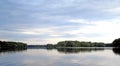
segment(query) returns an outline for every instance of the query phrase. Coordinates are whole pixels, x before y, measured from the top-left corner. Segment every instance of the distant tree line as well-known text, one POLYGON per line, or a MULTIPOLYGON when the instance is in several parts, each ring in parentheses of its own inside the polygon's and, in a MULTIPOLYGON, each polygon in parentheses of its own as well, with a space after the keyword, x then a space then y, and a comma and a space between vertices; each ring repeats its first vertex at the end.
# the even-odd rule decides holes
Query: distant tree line
POLYGON ((46 47, 48 48, 52 48, 65 47, 103 47, 107 46, 103 43, 101 42, 97 43, 99 42, 87 42, 73 41, 61 41, 56 44, 55 45, 51 44, 47 44, 46 47))
POLYGON ((98 42, 100 43, 94 42, 86 42, 74 41, 62 41, 58 42, 56 46, 59 47, 104 47, 106 45, 104 43, 98 42))
POLYGON ((46 45, 27 45, 28 48, 42 48, 46 47, 46 45))
POLYGON ((114 47, 119 48, 120 46, 120 38, 117 39, 116 39, 111 43, 105 44, 107 43, 97 42, 92 42, 78 41, 61 41, 56 44, 52 44, 42 45, 28 45, 28 47, 33 47, 31 48, 36 47, 34 48, 38 47, 38 48, 42 47, 43 49, 43 47, 49 49, 51 49, 61 47, 114 47))
POLYGON ((27 44, 26 43, 18 42, 6 41, 0 41, 0 50, 9 50, 22 49, 26 49, 27 48, 27 44))

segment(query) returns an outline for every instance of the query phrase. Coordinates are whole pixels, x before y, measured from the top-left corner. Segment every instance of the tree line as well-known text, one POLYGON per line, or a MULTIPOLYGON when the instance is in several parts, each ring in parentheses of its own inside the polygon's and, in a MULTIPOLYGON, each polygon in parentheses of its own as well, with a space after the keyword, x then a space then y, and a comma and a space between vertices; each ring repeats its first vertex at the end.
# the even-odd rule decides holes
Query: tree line
POLYGON ((77 41, 62 41, 58 42, 56 46, 59 47, 104 47, 105 45, 105 44, 101 42, 97 43, 99 42, 87 42, 81 41, 83 42, 77 41))
POLYGON ((0 41, 0 50, 12 50, 19 49, 17 50, 22 49, 26 49, 27 48, 27 44, 26 43, 18 42, 6 41, 0 41))
POLYGON ((56 44, 55 45, 51 44, 47 44, 46 47, 49 48, 53 48, 66 47, 105 47, 106 45, 104 43, 100 42, 89 42, 81 41, 83 42, 77 41, 61 41, 56 44))
POLYGON ((61 41, 54 45, 52 44, 48 44, 45 46, 49 48, 56 47, 109 47, 120 48, 120 38, 117 38, 119 39, 115 39, 112 43, 107 44, 100 42, 92 42, 78 41, 61 41))

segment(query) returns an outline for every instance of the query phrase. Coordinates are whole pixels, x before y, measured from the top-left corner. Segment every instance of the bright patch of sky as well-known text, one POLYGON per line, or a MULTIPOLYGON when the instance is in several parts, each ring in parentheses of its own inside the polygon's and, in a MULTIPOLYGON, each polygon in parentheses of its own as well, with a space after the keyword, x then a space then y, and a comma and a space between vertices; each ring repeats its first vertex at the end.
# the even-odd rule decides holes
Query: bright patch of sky
POLYGON ((33 44, 43 44, 52 43, 54 44, 60 41, 69 40, 87 41, 98 42, 102 42, 109 43, 113 41, 115 39, 120 37, 120 30, 119 32, 120 24, 120 0, 18 0, 0 0, 0 40, 17 41, 26 42, 24 43, 33 44))

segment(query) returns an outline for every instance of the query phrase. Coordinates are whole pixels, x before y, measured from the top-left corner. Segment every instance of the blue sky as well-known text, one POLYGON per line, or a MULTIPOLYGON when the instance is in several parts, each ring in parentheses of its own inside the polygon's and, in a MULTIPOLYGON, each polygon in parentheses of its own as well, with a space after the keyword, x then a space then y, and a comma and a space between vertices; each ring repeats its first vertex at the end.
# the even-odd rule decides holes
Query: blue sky
POLYGON ((120 30, 119 32, 120 24, 120 0, 18 0, 0 0, 0 40, 15 41, 19 41, 24 42, 30 44, 39 44, 56 43, 59 41, 70 40, 89 41, 98 42, 102 42, 109 43, 113 41, 115 39, 120 37, 120 30))

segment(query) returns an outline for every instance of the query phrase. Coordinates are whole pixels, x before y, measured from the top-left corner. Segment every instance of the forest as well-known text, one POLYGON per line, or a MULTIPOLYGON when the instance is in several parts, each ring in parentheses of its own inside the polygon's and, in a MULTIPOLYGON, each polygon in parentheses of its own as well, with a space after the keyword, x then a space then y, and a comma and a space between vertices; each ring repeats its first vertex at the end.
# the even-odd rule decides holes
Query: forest
POLYGON ((62 41, 58 42, 59 43, 52 45, 54 44, 47 44, 46 47, 49 48, 57 48, 70 47, 110 47, 111 45, 112 44, 107 44, 100 42, 92 42, 78 41, 62 41))
POLYGON ((18 50, 23 49, 27 49, 27 44, 26 43, 18 42, 6 41, 0 41, 0 50, 16 50, 17 49, 18 50))
POLYGON ((78 41, 62 41, 58 42, 56 46, 59 47, 104 47, 105 45, 105 44, 101 42, 97 43, 99 42, 88 42, 80 41, 82 42, 78 41))

